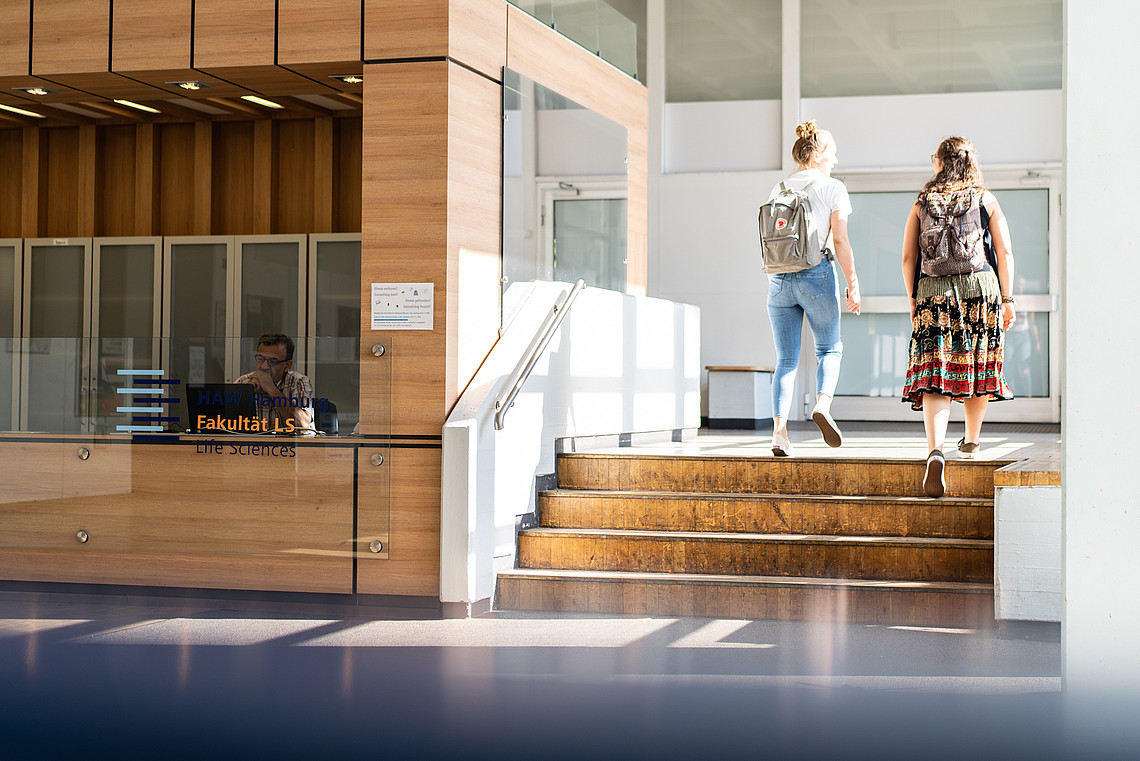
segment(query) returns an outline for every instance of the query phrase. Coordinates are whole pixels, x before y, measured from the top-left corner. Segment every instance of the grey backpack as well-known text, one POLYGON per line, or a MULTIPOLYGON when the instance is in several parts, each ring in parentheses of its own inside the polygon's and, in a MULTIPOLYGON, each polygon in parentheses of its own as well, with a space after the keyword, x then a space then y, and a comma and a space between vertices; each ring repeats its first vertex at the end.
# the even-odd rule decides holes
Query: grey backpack
POLYGON ((824 253, 822 249, 817 250, 813 243, 816 226, 806 192, 817 180, 812 180, 799 190, 790 189, 785 182, 781 182, 776 196, 759 208, 759 232, 764 272, 774 274, 799 271, 815 266, 822 260, 824 253))
POLYGON ((920 244, 921 266, 923 274, 935 277, 968 273, 983 269, 985 265, 984 232, 981 216, 981 193, 974 189, 960 191, 930 191, 919 198, 920 244))

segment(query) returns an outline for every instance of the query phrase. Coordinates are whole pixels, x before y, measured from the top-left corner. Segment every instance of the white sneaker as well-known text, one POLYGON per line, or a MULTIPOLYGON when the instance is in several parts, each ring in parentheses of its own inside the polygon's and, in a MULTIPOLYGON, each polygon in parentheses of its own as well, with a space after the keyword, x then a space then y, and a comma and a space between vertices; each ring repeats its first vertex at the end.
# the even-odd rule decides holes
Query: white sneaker
POLYGON ((830 447, 840 447, 842 444, 842 435, 836 423, 830 414, 828 409, 817 403, 812 413, 812 418, 820 430, 826 444, 830 447))
POLYGON ((771 447, 774 456, 779 457, 789 457, 794 456, 794 451, 787 437, 777 434, 773 434, 771 447))
POLYGON ((924 493, 930 497, 943 497, 946 487, 945 469, 946 463, 944 455, 940 450, 935 449, 928 455, 923 483, 924 493))

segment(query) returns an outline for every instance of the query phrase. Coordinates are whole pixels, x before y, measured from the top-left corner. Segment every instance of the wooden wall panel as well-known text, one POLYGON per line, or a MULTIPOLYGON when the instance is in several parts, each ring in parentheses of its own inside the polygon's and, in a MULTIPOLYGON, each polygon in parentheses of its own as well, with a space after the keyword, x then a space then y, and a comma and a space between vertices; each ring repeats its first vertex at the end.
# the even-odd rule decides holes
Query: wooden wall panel
POLYGON ((163 69, 177 70, 191 68, 192 0, 114 0, 113 18, 111 66, 114 71, 124 72, 163 69))
POLYGON ((77 207, 77 229, 80 236, 94 236, 96 223, 96 209, 97 137, 97 129, 95 125, 84 125, 79 127, 76 179, 77 207))
POLYGON ((159 136, 157 150, 160 160, 158 201, 159 205, 160 231, 161 235, 209 235, 210 229, 195 228, 193 198, 195 182, 195 123, 160 124, 157 129, 159 136))
POLYGON ((251 234, 255 233, 254 222, 254 195, 263 191, 257 187, 254 174, 254 122, 220 122, 213 125, 212 164, 212 178, 213 182, 211 228, 213 234, 230 235, 251 234))
POLYGON ((335 119, 333 124, 334 138, 333 232, 361 232, 362 225, 362 119, 358 118, 335 119))
POLYGON ((146 123, 135 126, 134 156, 135 160, 133 188, 134 192, 133 235, 154 235, 160 233, 160 213, 161 205, 158 195, 161 185, 159 133, 153 124, 146 123))
POLYGON ((380 594, 433 596, 438 598, 440 589, 440 504, 442 453, 440 449, 393 449, 388 452, 391 484, 389 490, 379 476, 372 478, 368 470, 366 451, 362 449, 358 491, 358 534, 363 540, 387 527, 389 555, 387 559, 369 557, 365 542, 361 541, 360 558, 357 564, 357 592, 361 594, 380 594))
POLYGON ((648 97, 645 87, 514 7, 508 7, 507 66, 525 76, 626 127, 628 132, 628 243, 627 286, 630 293, 645 295, 647 283, 648 255, 648 97))
MULTIPOLYGON (((362 350, 365 356, 374 339, 369 318, 370 282, 431 282, 435 284, 434 330, 400 332, 392 364, 391 401, 391 431, 402 435, 421 434, 439 435, 446 412, 446 401, 456 382, 454 362, 448 362, 447 349, 449 264, 447 254, 448 71, 452 63, 434 62, 366 65, 363 127, 362 282, 362 350)), ((370 378, 371 364, 361 362, 361 433, 384 433, 375 422, 387 412, 389 401, 370 378)))
POLYGON ((4 199, 0 206, 0 238, 22 237, 21 215, 22 201, 22 179, 23 153, 22 131, 18 129, 0 129, 0 198, 4 199))
POLYGON ((448 281, 449 363, 454 357, 458 386, 447 389, 446 408, 448 413, 497 340, 501 316, 501 211, 502 139, 501 86, 465 68, 452 65, 449 72, 448 219, 448 260, 455 263, 448 281))
POLYGON ((310 145, 312 153, 310 232, 325 233, 333 231, 333 216, 335 164, 334 157, 334 126, 332 118, 322 117, 314 120, 310 145))
POLYGON ((76 73, 100 73, 109 71, 110 31, 111 9, 110 0, 86 0, 79 2, 72 0, 36 0, 33 5, 32 46, 32 74, 41 75, 76 73))
MULTIPOLYGON (((211 225, 211 201, 213 190, 213 131, 211 122, 194 122, 193 165, 193 179, 191 207, 193 211, 193 225, 195 230, 201 231, 193 234, 209 234, 213 231, 211 225)), ((181 197, 184 203, 186 199, 186 190, 181 197)))
POLYGON ((449 0, 364 0, 364 60, 369 61, 448 56, 449 0))
POLYGON ((41 237, 41 215, 47 196, 44 179, 47 173, 47 141, 44 135, 44 130, 33 128, 25 128, 22 132, 22 152, 21 217, 22 237, 41 237))
POLYGON ((449 54, 451 58, 468 66, 496 81, 500 81, 506 55, 507 3, 499 0, 451 0, 449 8, 449 54))
POLYGON ((31 0, 13 0, 0 3, 0 77, 28 75, 30 71, 31 0))
POLYGON ((52 128, 43 130, 48 160, 46 178, 41 178, 41 191, 49 202, 41 204, 41 229, 45 237, 66 237, 80 235, 79 222, 78 173, 80 150, 79 127, 69 128, 52 128))
POLYGON ((276 29, 275 0, 243 0, 239 4, 229 0, 194 0, 194 33, 193 64, 195 68, 242 67, 275 64, 276 29))
POLYGON ((95 212, 96 222, 94 234, 98 236, 127 236, 135 234, 136 127, 129 125, 116 125, 99 129, 96 174, 95 212))
MULTIPOLYGON (((273 144, 272 164, 276 172, 275 180, 278 191, 272 197, 272 231, 279 233, 298 233, 325 232, 314 227, 314 201, 318 180, 315 172, 316 126, 313 120, 289 120, 275 123, 277 134, 273 144)), ((324 145, 329 157, 322 164, 329 170, 320 191, 330 198, 329 211, 331 216, 331 119, 321 119, 317 122, 328 122, 324 145)))
POLYGON ((335 62, 359 62, 361 57, 361 37, 362 5, 360 0, 278 0, 277 61, 280 65, 335 62))

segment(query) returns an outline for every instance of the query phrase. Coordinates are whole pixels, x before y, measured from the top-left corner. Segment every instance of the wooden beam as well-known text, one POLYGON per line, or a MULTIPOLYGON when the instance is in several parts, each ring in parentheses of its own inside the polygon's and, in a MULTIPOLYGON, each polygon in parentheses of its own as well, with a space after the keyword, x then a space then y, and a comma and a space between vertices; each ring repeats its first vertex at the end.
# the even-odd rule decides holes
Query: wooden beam
POLYGON ((79 126, 78 155, 76 178, 77 192, 77 225, 78 235, 86 237, 95 235, 96 225, 96 178, 97 160, 96 129, 94 125, 79 126))
POLYGON ((314 168, 312 184, 313 192, 313 232, 324 233, 333 232, 334 134, 333 118, 316 118, 314 125, 314 168))
POLYGON ((22 237, 29 238, 40 237, 40 186, 44 173, 45 158, 41 143, 41 131, 37 128, 24 128, 23 133, 21 214, 22 237))
POLYGON ((159 175, 159 152, 156 145, 157 133, 153 124, 137 124, 135 131, 134 234, 141 236, 156 235, 159 231, 159 215, 160 203, 154 199, 160 188, 159 175))
POLYGON ((269 119, 262 119, 254 122, 253 147, 253 175, 252 194, 253 206, 252 215, 253 233, 258 234, 271 234, 272 230, 272 223, 274 200, 277 190, 275 183, 276 172, 274 164, 274 143, 275 133, 273 121, 269 119))

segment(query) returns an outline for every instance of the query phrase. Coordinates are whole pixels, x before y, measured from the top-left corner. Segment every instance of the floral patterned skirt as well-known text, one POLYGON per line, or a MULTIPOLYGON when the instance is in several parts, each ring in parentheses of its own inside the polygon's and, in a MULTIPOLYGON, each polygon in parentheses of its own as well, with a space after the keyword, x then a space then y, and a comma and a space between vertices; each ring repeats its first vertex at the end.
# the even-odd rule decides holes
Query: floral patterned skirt
POLYGON ((916 410, 922 409, 923 393, 934 393, 957 399, 986 396, 992 400, 1004 400, 1014 398, 1003 374, 1003 332, 1001 326, 1001 294, 997 278, 991 270, 969 274, 920 278, 909 354, 906 381, 901 400, 916 410))

